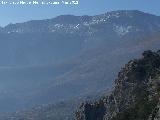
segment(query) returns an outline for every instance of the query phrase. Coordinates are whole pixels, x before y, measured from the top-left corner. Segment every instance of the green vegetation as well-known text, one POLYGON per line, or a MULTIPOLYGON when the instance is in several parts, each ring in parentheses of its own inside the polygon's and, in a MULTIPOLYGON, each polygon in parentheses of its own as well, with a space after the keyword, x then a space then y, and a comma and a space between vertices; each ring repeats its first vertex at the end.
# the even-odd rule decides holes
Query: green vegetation
MULTIPOLYGON (((103 120, 104 118, 108 120, 147 120, 150 118, 153 120, 157 114, 158 109, 157 106, 159 102, 160 94, 160 51, 154 52, 150 51, 145 51, 142 58, 141 59, 137 59, 129 62, 125 67, 119 74, 118 78, 115 83, 116 83, 115 88, 112 92, 108 97, 106 101, 101 99, 97 102, 93 104, 85 104, 84 109, 85 107, 85 120, 103 120), (106 109, 104 104, 108 104, 106 109)), ((77 120, 81 120, 83 119, 79 119, 77 120)))
POLYGON ((140 101, 133 106, 125 110, 121 113, 118 113, 116 117, 112 118, 112 120, 146 120, 150 117, 149 116, 152 112, 156 106, 158 102, 158 98, 160 97, 155 97, 153 100, 149 101, 147 97, 143 98, 142 100, 142 97, 140 101))
POLYGON ((139 60, 136 60, 136 64, 137 64, 134 69, 134 70, 129 73, 129 80, 132 81, 136 82, 138 83, 136 87, 133 92, 133 96, 134 94, 136 97, 136 103, 127 109, 124 110, 124 111, 117 114, 116 117, 112 118, 112 120, 148 120, 149 116, 151 115, 158 103, 160 95, 160 87, 158 83, 158 79, 160 75, 160 70, 159 72, 160 64, 160 57, 159 52, 145 51, 143 54, 143 58, 139 60), (149 89, 152 89, 150 88, 154 86, 154 93, 158 93, 154 95, 153 95, 150 101, 149 97, 150 93, 149 89))

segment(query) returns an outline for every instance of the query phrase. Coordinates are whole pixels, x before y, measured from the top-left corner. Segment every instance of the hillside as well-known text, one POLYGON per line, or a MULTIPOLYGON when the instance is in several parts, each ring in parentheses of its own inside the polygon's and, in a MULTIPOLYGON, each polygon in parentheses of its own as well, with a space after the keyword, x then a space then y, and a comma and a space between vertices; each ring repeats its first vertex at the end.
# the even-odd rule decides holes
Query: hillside
POLYGON ((158 120, 159 118, 159 112, 160 84, 160 80, 159 82, 160 74, 160 52, 145 51, 142 58, 140 59, 136 59, 132 60, 126 64, 124 68, 119 72, 118 77, 115 81, 115 86, 111 94, 102 98, 98 101, 93 103, 91 102, 87 102, 83 103, 78 111, 77 110, 76 116, 76 120, 130 120, 158 120))
POLYGON ((112 88, 114 79, 115 79, 117 73, 123 65, 131 59, 139 57, 141 52, 149 49, 154 50, 159 49, 160 43, 159 37, 160 17, 134 10, 119 10, 93 16, 81 16, 63 15, 52 19, 44 20, 36 20, 23 23, 11 24, 5 27, 1 28, 0 35, 0 53, 1 57, 0 62, 0 112, 14 112, 22 109, 26 109, 43 104, 52 104, 67 100, 74 98, 84 98, 87 96, 91 96, 112 88))
MULTIPOLYGON (((115 81, 115 85, 111 93, 106 93, 109 95, 98 96, 102 98, 95 99, 93 103, 94 96, 87 99, 74 99, 54 104, 42 105, 35 108, 17 112, 12 114, 8 114, 0 116, 0 119, 5 120, 20 120, 18 119, 29 120, 31 119, 36 120, 61 120, 63 119, 68 120, 72 120, 74 115, 76 115, 76 120, 104 120, 102 119, 109 120, 157 120, 160 116, 159 114, 160 84, 159 80, 160 76, 160 51, 155 52, 149 51, 145 51, 140 59, 135 59, 128 62, 121 70, 118 75, 118 77, 115 81), (83 103, 80 105, 82 101, 83 103), (80 108, 78 108, 79 104, 80 108)), ((97 96, 99 95, 94 95, 97 96)))
POLYGON ((79 54, 81 51, 86 50, 93 48, 100 47, 103 45, 108 47, 108 49, 114 47, 114 42, 118 45, 120 41, 124 40, 140 38, 152 33, 159 32, 160 24, 160 17, 146 13, 134 10, 121 10, 117 11, 108 12, 103 14, 92 16, 84 16, 62 15, 52 19, 40 20, 34 20, 22 23, 10 24, 0 29, 0 52, 1 56, 0 63, 1 66, 21 66, 38 65, 53 64, 79 54))

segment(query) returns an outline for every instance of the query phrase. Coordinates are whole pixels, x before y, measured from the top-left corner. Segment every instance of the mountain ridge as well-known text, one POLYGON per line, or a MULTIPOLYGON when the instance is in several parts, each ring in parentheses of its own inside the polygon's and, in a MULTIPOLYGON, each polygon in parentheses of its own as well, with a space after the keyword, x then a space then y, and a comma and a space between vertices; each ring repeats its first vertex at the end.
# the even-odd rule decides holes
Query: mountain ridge
POLYGON ((100 14, 92 15, 77 15, 79 16, 70 14, 58 15, 56 16, 51 18, 38 20, 29 20, 24 22, 12 23, 9 24, 3 27, 0 27, 0 28, 4 28, 10 25, 23 24, 24 23, 31 22, 46 21, 51 20, 62 16, 66 17, 65 16, 80 17, 85 17, 83 18, 88 17, 90 17, 103 15, 108 13, 123 12, 127 11, 132 12, 145 13, 145 14, 155 16, 160 17, 159 15, 156 15, 151 13, 145 12, 138 10, 117 10, 113 11, 108 11, 104 13, 100 14))
MULTIPOLYGON (((120 68, 130 59, 139 57, 141 52, 149 49, 154 50, 159 49, 160 43, 160 35, 159 37, 160 29, 160 21, 159 17, 146 14, 141 12, 136 13, 136 11, 132 12, 137 15, 126 16, 126 11, 121 11, 121 17, 114 13, 108 19, 108 15, 92 18, 92 21, 85 16, 83 19, 88 22, 83 25, 77 26, 77 22, 73 26, 63 25, 55 25, 59 23, 46 23, 51 25, 50 30, 54 30, 55 27, 57 31, 47 32, 48 28, 39 26, 40 25, 45 26, 45 24, 36 23, 32 25, 31 23, 23 25, 25 30, 31 33, 21 33, 16 32, 8 33, 0 33, 0 53, 1 57, 0 61, 0 65, 4 67, 0 69, 0 83, 1 87, 0 100, 1 112, 14 111, 25 108, 31 107, 38 104, 54 103, 63 100, 67 100, 72 97, 81 97, 90 95, 107 89, 111 89, 115 77, 120 68), (5 69, 6 66, 11 66, 12 68, 5 69), (39 32, 31 32, 35 30, 39 32), (34 26, 38 26, 41 28, 38 28, 34 26)), ((59 18, 61 22, 66 22, 63 15, 63 19, 59 18)), ((17 30, 12 27, 7 30, 17 30)), ((70 22, 70 16, 66 19, 70 22)))
MULTIPOLYGON (((35 20, 23 22, 22 23, 10 24, 2 28, 1 27, 1 31, 8 32, 4 29, 15 27, 13 26, 17 26, 26 25, 35 24, 39 25, 34 27, 42 26, 47 27, 49 23, 57 23, 61 24, 59 23, 66 24, 77 24, 75 25, 81 24, 85 22, 85 23, 94 20, 93 18, 99 18, 104 17, 104 21, 103 20, 102 18, 100 22, 105 22, 106 20, 107 22, 107 18, 112 17, 116 17, 114 18, 118 17, 117 18, 121 16, 127 16, 128 14, 128 17, 132 17, 132 15, 139 15, 155 17, 160 17, 158 16, 147 13, 142 12, 137 10, 118 10, 116 11, 106 12, 106 13, 98 15, 89 16, 85 15, 81 16, 67 15, 62 15, 49 19, 39 20, 35 20), (39 23, 41 24, 38 24, 39 23)), ((76 26, 72 26, 76 28, 78 27, 76 26)), ((17 31, 19 30, 15 31, 15 32, 19 32, 17 31)), ((97 22, 99 21, 94 21, 97 22)))

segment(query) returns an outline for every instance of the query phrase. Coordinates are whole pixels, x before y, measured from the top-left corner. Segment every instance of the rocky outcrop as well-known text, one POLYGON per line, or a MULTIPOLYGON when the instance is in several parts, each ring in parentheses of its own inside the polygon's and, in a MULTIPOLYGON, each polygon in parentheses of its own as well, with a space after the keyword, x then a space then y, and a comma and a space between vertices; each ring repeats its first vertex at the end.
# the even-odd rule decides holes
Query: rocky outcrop
POLYGON ((158 120, 160 115, 160 109, 159 111, 160 105, 159 99, 160 97, 160 56, 159 52, 145 51, 142 58, 140 59, 131 60, 128 64, 127 63, 123 69, 119 72, 118 77, 115 81, 115 86, 113 90, 110 95, 106 96, 98 101, 93 103, 91 102, 87 102, 82 104, 79 109, 76 113, 76 120, 158 120))
POLYGON ((160 103, 158 103, 156 107, 155 107, 153 111, 149 117, 149 119, 147 120, 159 120, 160 118, 160 103))

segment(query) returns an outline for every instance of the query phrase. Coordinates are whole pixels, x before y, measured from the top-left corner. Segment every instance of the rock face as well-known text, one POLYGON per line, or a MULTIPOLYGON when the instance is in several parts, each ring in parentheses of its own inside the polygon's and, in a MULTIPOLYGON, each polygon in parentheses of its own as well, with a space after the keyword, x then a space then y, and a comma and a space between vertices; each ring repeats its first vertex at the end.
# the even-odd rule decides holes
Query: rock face
POLYGON ((153 113, 150 115, 148 120, 159 120, 160 118, 160 104, 158 102, 158 104, 154 109, 153 113))
POLYGON ((106 96, 98 101, 93 103, 91 102, 87 102, 82 104, 79 109, 76 113, 76 120, 159 120, 160 113, 159 109, 160 87, 160 56, 159 52, 145 51, 143 54, 143 58, 133 60, 126 64, 124 68, 119 72, 118 77, 115 81, 115 86, 113 90, 110 95, 106 96))

